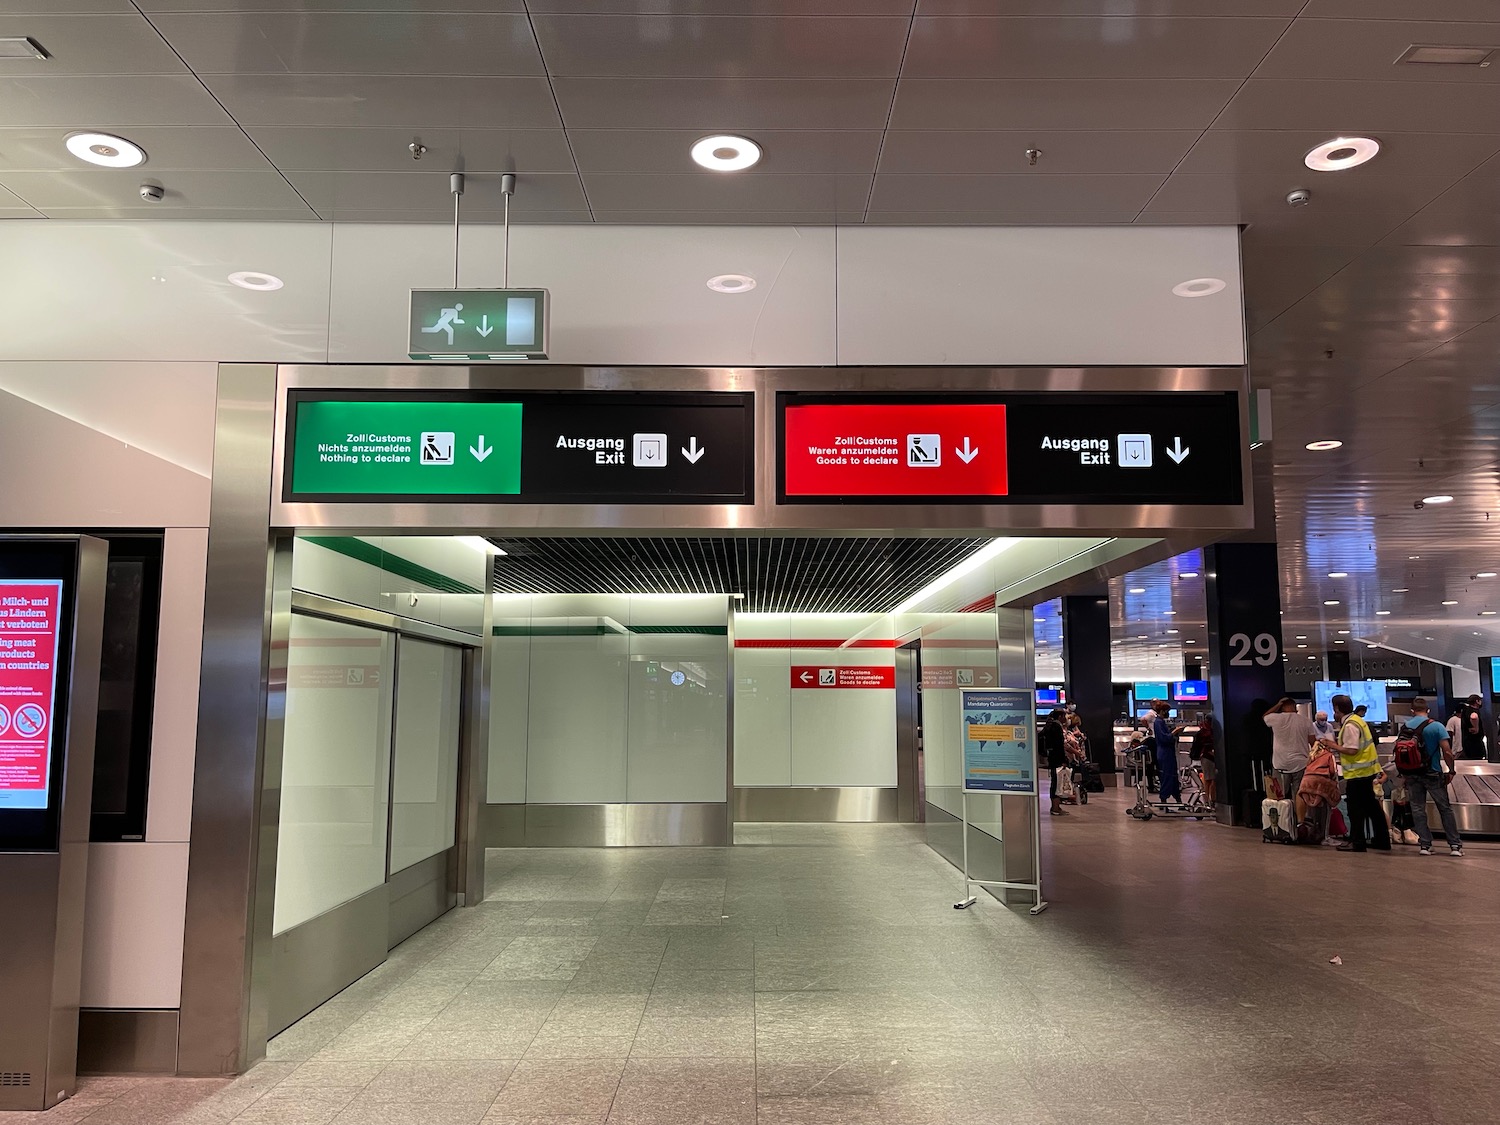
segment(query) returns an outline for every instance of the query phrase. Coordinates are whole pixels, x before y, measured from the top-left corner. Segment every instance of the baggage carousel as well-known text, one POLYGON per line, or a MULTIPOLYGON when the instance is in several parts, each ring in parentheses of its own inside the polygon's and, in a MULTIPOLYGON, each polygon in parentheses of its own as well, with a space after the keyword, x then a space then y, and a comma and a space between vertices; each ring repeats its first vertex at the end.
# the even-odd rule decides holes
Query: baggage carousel
MULTIPOLYGON (((1461 760, 1456 763, 1457 776, 1448 790, 1460 832, 1468 834, 1500 835, 1500 764, 1483 761, 1461 760)), ((1440 824, 1435 808, 1429 806, 1429 822, 1436 829, 1440 824)))

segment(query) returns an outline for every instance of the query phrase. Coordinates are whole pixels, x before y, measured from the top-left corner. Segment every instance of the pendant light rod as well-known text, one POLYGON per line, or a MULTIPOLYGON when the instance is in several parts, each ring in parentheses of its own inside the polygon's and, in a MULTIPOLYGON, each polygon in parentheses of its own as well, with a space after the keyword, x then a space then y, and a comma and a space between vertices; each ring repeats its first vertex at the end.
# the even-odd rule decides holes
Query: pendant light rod
POLYGON ((508 275, 510 241, 510 222, 509 218, 510 200, 515 190, 517 176, 513 173, 502 174, 501 187, 504 200, 504 207, 502 288, 509 288, 508 275))
POLYGON ((450 190, 453 195, 454 203, 454 281, 453 285, 456 290, 459 286, 459 255, 460 204, 465 185, 465 177, 463 173, 451 173, 450 178, 450 190))

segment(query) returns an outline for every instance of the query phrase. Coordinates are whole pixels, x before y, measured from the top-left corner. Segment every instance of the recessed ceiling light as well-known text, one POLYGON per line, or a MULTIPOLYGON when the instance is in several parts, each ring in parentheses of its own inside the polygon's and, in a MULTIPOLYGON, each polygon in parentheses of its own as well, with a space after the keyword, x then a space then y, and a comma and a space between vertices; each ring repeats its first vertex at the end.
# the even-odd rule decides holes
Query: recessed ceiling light
POLYGON ((1308 639, 1306 635, 1296 635, 1294 639, 1299 640, 1304 640, 1308 639))
POLYGON ((1437 505, 1449 503, 1455 499, 1452 495, 1442 494, 1431 496, 1422 498, 1422 503, 1437 505))
POLYGON ((1197 643, 1195 640, 1189 639, 1182 643, 1189 645, 1197 643))
POLYGON ((1128 593, 1137 595, 1139 594, 1143 594, 1146 592, 1144 588, 1132 588, 1128 590, 1128 593))
POLYGON ((49 58, 48 52, 36 41, 28 37, 18 36, 0 38, 0 59, 27 59, 45 60, 49 58))
POLYGON ((1184 579, 1190 579, 1199 577, 1199 572, 1195 571, 1186 571, 1179 574, 1179 578, 1184 579))
POLYGON ((110 168, 127 168, 143 164, 147 158, 145 151, 133 142, 109 134, 93 132, 78 132, 66 136, 65 143, 67 150, 76 157, 86 162, 110 168))
POLYGON ((1341 644, 1346 643, 1344 640, 1335 638, 1334 644, 1341 644))
POLYGON ((1443 600, 1440 605, 1447 606, 1454 606, 1459 603, 1455 600, 1443 600))
POLYGON ((1377 644, 1373 643, 1367 645, 1367 649, 1378 649, 1380 646, 1377 644))
POLYGON ((1166 632, 1169 635, 1174 635, 1179 633, 1179 630, 1175 629, 1167 629, 1166 632))
POLYGON ((1336 606, 1340 604, 1339 600, 1326 600, 1322 603, 1326 606, 1336 606))
POLYGON ((1336 572, 1329 572, 1328 577, 1332 579, 1339 579, 1349 577, 1347 572, 1338 571, 1336 572))
POLYGON ((1308 647, 1308 645, 1304 643, 1305 644, 1299 644, 1296 646, 1300 649, 1304 649, 1308 647))
POLYGON ((1138 639, 1148 639, 1147 635, 1140 635, 1139 634, 1138 639))
POLYGON ((1480 612, 1480 616, 1491 616, 1496 615, 1497 611, 1493 610, 1485 610, 1480 612))
POLYGON ((1355 137, 1339 137, 1316 146, 1305 155, 1304 162, 1309 169, 1320 171, 1332 171, 1343 170, 1363 164, 1373 158, 1380 150, 1379 142, 1371 138, 1355 137))
POLYGON ((241 288, 257 291, 272 291, 281 289, 285 283, 280 278, 267 273, 255 271, 238 271, 228 275, 228 280, 233 284, 241 288))
POLYGON ((1181 282, 1173 287, 1172 292, 1179 297, 1190 298, 1202 297, 1216 294, 1224 290, 1227 284, 1223 279, 1208 277, 1203 277, 1181 282))
POLYGON ((1394 588, 1392 592, 1395 593, 1400 593, 1409 592, 1409 588, 1394 588))
POLYGON ((740 293, 747 292, 755 288, 758 282, 751 276, 740 274, 724 274, 713 277, 708 280, 707 285, 711 290, 722 293, 740 293))
POLYGON ((1337 631, 1341 635, 1349 635, 1350 630, 1346 629, 1342 629, 1337 631))
POLYGON ((1386 616, 1391 615, 1392 611, 1388 610, 1381 610, 1379 611, 1375 611, 1375 616, 1386 616))
POLYGON ((1491 578, 1496 577, 1496 572, 1483 571, 1478 573, 1474 576, 1477 578, 1491 578))
POLYGON ((1171 609, 1163 611, 1164 615, 1176 615, 1177 611, 1171 609))
POLYGON ((699 139, 691 146, 691 157, 696 163, 705 168, 716 171, 736 171, 748 168, 757 163, 762 155, 760 146, 747 138, 730 135, 714 135, 699 139))
POLYGON ((1312 451, 1331 451, 1342 447, 1343 443, 1341 440, 1331 439, 1322 439, 1307 443, 1305 449, 1312 451))

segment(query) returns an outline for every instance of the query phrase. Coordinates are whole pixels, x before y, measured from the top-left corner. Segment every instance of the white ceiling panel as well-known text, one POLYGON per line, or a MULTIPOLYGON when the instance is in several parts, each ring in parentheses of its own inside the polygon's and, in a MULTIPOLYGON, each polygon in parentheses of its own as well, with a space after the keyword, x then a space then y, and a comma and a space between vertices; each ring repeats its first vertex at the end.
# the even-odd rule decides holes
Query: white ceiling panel
POLYGON ((421 129, 438 125, 445 128, 495 128, 518 129, 560 127, 556 106, 545 77, 448 77, 397 75, 368 76, 232 74, 207 76, 205 83, 242 126, 273 125, 298 126, 362 126, 421 129))
POLYGON ((316 74, 535 75, 544 72, 533 35, 525 14, 501 14, 366 11, 286 13, 252 11, 156 15, 153 23, 198 74, 316 74))
POLYGON ((333 171, 418 172, 441 176, 448 171, 487 172, 523 169, 529 173, 574 171, 568 138, 561 129, 405 129, 368 127, 254 126, 247 130, 249 139, 278 167, 287 171, 333 171), (415 160, 409 147, 417 142, 426 150, 415 160))
POLYGON ((556 78, 552 84, 567 129, 697 129, 709 133, 788 129, 835 131, 882 129, 886 124, 895 80, 873 79, 700 79, 556 78))
MULTIPOLYGON (((452 217, 453 203, 447 175, 415 172, 334 172, 300 171, 287 173, 290 180, 302 197, 319 213, 336 210, 426 210, 430 222, 452 217)), ((525 208, 532 210, 588 210, 576 173, 532 173, 525 176, 525 208)), ((466 176, 462 205, 477 211, 502 211, 504 203, 499 173, 466 176)), ((520 210, 519 182, 512 210, 520 210)))
MULTIPOLYGON (((94 127, 106 131, 123 131, 148 154, 148 163, 136 173, 144 178, 176 170, 269 170, 272 164, 243 131, 234 125, 210 126, 150 126, 97 123, 94 127)), ((87 166, 81 164, 65 147, 67 128, 10 127, 0 129, 0 175, 9 170, 44 171, 88 171, 87 166)))
POLYGON ((1039 129, 1025 130, 958 130, 936 129, 918 131, 888 130, 880 154, 880 173, 901 174, 929 173, 934 169, 963 173, 998 174, 1045 174, 1049 175, 1171 173, 1202 134, 1195 130, 1123 131, 1039 129), (1036 150, 1035 165, 1030 152, 1036 150))
POLYGON ((1043 173, 993 176, 969 175, 879 175, 870 208, 881 210, 972 211, 990 209, 997 211, 1044 210, 1054 212, 1128 211, 1142 209, 1165 180, 1163 175, 1081 175, 1063 176, 1043 173))
POLYGON ((193 75, 157 75, 14 77, 0 70, 0 127, 58 127, 66 129, 95 128, 100 121, 112 122, 115 126, 231 124, 229 116, 193 75))
POLYGON ((113 208, 133 211, 143 217, 180 208, 210 208, 244 210, 277 210, 298 209, 303 202, 281 174, 272 169, 224 171, 180 171, 154 178, 138 169, 81 168, 67 171, 0 171, 0 182, 35 208, 49 213, 53 208, 113 208), (141 199, 138 189, 143 180, 158 182, 166 188, 165 199, 154 202, 141 199))
POLYGON ((1367 81, 1320 79, 1275 79, 1252 77, 1228 104, 1214 126, 1230 129, 1264 129, 1326 132, 1330 136, 1430 131, 1438 123, 1444 133, 1494 134, 1500 131, 1500 84, 1465 84, 1461 86, 1435 82, 1367 81))
POLYGON ((570 77, 895 78, 901 68, 910 20, 904 17, 741 17, 729 15, 536 15, 531 18, 550 74, 570 77))
POLYGON ((1066 129, 1095 130, 1203 130, 1209 126, 1242 83, 1228 79, 1162 81, 1151 79, 1112 80, 1076 79, 987 80, 938 78, 920 79, 903 78, 899 85, 889 128, 907 130, 963 129, 968 130, 1066 129))
POLYGON ((1059 79, 1140 78, 1162 79, 1247 77, 1290 24, 1287 18, 1246 18, 1186 19, 1132 15, 1095 17, 1010 17, 916 18, 901 73, 912 78, 1014 78, 1059 79))
POLYGON ((0 75, 45 77, 111 74, 187 74, 188 68, 145 18, 129 6, 120 14, 86 15, 9 15, 0 7, 0 37, 26 36, 38 42, 50 56, 47 60, 0 59, 0 75))
POLYGON ((1500 76, 1493 67, 1396 64, 1396 60, 1413 44, 1500 47, 1500 30, 1494 22, 1482 23, 1356 19, 1299 19, 1275 45, 1256 71, 1261 78, 1366 79, 1414 82, 1470 83, 1500 83, 1500 76))
POLYGON ((724 211, 742 212, 755 211, 787 212, 818 211, 857 216, 862 215, 868 198, 871 177, 867 175, 765 175, 753 177, 724 177, 707 171, 677 175, 644 175, 613 173, 586 173, 583 178, 590 204, 607 211, 653 210, 724 211))

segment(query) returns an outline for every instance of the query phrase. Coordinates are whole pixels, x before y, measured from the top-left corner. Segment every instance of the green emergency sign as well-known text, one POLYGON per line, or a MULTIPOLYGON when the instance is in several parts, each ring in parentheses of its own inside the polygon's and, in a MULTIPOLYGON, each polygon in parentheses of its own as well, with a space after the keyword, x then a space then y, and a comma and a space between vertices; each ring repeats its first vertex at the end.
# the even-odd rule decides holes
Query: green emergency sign
POLYGON ((417 360, 547 359, 548 311, 548 292, 541 289, 414 289, 410 291, 409 358, 417 360))
POLYGON ((291 493, 306 496, 366 495, 377 496, 514 495, 521 490, 522 404, 507 402, 340 400, 298 400, 294 418, 291 493))

